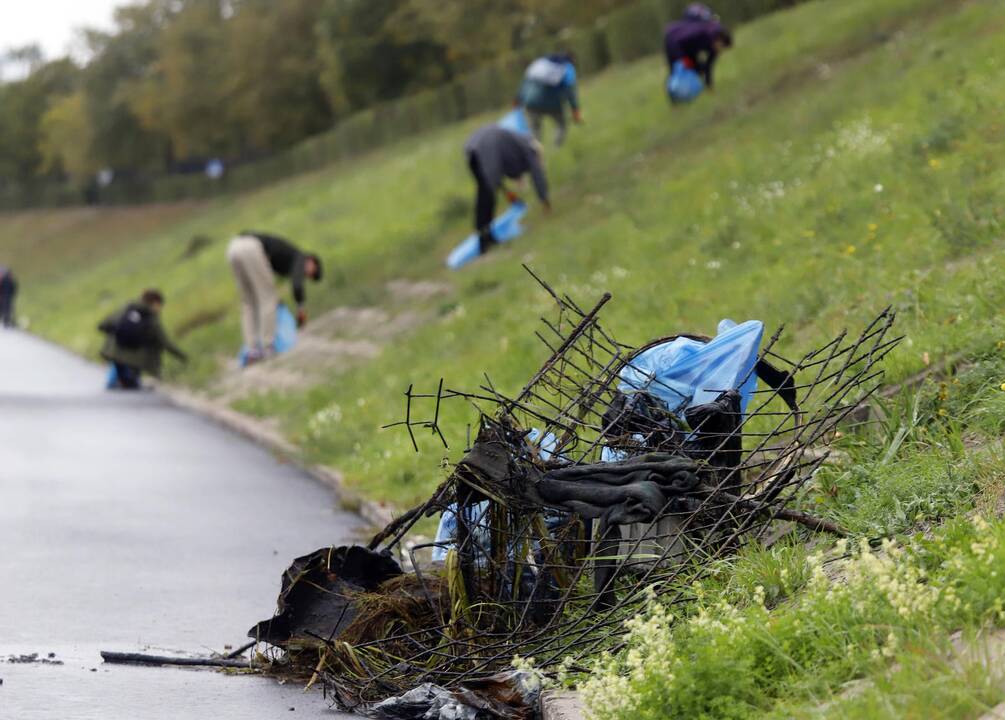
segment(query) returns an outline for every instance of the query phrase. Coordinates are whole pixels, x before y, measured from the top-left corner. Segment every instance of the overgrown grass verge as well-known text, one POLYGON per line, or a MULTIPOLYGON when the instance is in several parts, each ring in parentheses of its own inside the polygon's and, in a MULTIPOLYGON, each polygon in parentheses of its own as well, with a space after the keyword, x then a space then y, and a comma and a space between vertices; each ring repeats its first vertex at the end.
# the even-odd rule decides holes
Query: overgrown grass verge
MULTIPOLYGON (((898 542, 887 540, 875 551, 865 539, 850 549, 843 540, 826 554, 779 556, 780 573, 805 584, 788 599, 770 610, 767 591, 760 583, 745 595, 728 600, 699 594, 686 616, 676 619, 658 600, 652 600, 646 613, 628 622, 627 652, 600 660, 582 689, 596 720, 683 718, 753 718, 772 712, 779 703, 820 702, 852 679, 885 674, 894 663, 902 674, 923 672, 922 657, 935 658, 950 633, 961 629, 975 632, 984 627, 1005 624, 1005 522, 956 519, 941 527, 931 537, 917 536, 898 542)), ((1005 687, 988 688, 987 701, 1005 696, 1005 687)), ((905 682, 895 673, 891 683, 905 682)))
POLYGON ((734 720, 745 718, 976 718, 1005 699, 1005 634, 994 630, 1005 626, 1005 458, 996 421, 1002 399, 1005 362, 996 345, 961 364, 957 374, 932 378, 912 392, 883 405, 877 420, 851 428, 838 440, 834 457, 816 473, 805 501, 814 511, 840 521, 853 535, 836 543, 817 536, 794 534, 769 549, 754 544, 705 568, 701 580, 680 588, 685 600, 670 607, 653 598, 646 612, 628 622, 622 652, 598 660, 591 676, 578 679, 597 720, 637 718, 691 718, 734 720))

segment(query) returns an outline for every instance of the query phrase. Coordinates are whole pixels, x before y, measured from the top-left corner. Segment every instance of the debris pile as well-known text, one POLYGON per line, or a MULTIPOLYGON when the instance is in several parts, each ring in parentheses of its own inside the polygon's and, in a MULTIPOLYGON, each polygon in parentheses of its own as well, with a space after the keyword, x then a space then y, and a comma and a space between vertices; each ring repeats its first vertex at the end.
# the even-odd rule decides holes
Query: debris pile
POLYGON ((467 717, 460 707, 481 709, 477 717, 519 718, 524 710, 485 699, 488 684, 517 694, 518 673, 504 674, 515 656, 534 658, 538 668, 583 667, 589 655, 617 649, 623 622, 638 611, 651 591, 671 603, 684 600, 687 586, 707 572, 711 561, 760 538, 777 523, 840 534, 839 526, 799 510, 801 489, 823 461, 838 424, 863 403, 880 382, 879 362, 898 340, 888 337, 894 314, 885 310, 855 338, 844 334, 793 362, 776 352, 781 330, 762 343, 761 323, 723 324, 717 337, 674 336, 637 348, 620 343, 599 324, 608 294, 587 311, 534 276, 555 302, 555 314, 537 335, 550 354, 524 388, 512 397, 501 394, 489 381, 473 393, 445 389, 442 382, 433 394, 406 393, 405 430, 426 429, 447 443, 438 422, 441 404, 454 398, 474 403, 480 415, 477 437, 447 479, 427 501, 400 516, 364 547, 325 548, 296 560, 284 575, 277 616, 256 625, 248 635, 279 648, 278 661, 313 684, 319 679, 339 707, 354 708, 413 692, 386 707, 405 708, 411 702, 455 708, 442 717, 467 717), (405 542, 416 522, 438 514, 442 518, 435 542, 405 542))
POLYGON ((10 655, 6 658, 6 662, 10 664, 32 664, 55 665, 64 665, 63 661, 56 658, 55 653, 49 652, 46 657, 41 657, 39 653, 35 652, 30 654, 10 655))

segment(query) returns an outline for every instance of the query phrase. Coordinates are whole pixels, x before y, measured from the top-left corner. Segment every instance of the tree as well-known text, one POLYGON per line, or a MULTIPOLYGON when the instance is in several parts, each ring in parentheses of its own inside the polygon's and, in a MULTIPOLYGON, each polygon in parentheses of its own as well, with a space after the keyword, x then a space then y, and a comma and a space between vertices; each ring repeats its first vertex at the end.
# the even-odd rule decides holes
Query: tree
POLYGON ((452 69, 447 57, 447 48, 439 42, 421 36, 396 37, 387 21, 405 5, 406 0, 325 0, 317 25, 319 55, 321 67, 320 81, 336 114, 341 114, 452 79, 452 69))
POLYGON ((154 173, 213 156, 235 157, 271 154, 331 126, 334 119, 373 104, 441 84, 515 50, 549 47, 564 28, 593 21, 598 15, 633 0, 354 0, 135 0, 116 11, 113 31, 84 31, 91 58, 82 69, 66 58, 46 63, 37 45, 0 52, 0 68, 11 80, 0 83, 0 182, 32 183, 41 177, 68 174, 79 181, 104 166, 116 169, 119 177, 154 173))
POLYGON ((11 48, 0 56, 0 80, 10 75, 20 78, 26 77, 40 68, 44 63, 44 55, 40 46, 33 43, 27 45, 11 48), (13 72, 10 71, 13 66, 13 72))
POLYGON ((168 137, 177 157, 226 155, 240 144, 228 122, 226 109, 230 99, 225 93, 226 83, 225 20, 220 0, 177 0, 169 5, 173 11, 165 17, 155 41, 156 58, 145 75, 130 84, 127 93, 130 107, 146 129, 168 137))
POLYGON ((0 85, 0 178, 31 182, 43 173, 43 162, 39 147, 41 118, 47 110, 51 98, 71 92, 78 78, 79 70, 70 60, 62 59, 41 65, 32 73, 22 80, 0 85))
POLYGON ((87 31, 86 38, 93 57, 83 72, 84 109, 88 119, 91 143, 90 154, 94 161, 105 167, 144 170, 162 169, 170 154, 170 144, 165 134, 143 124, 134 107, 137 89, 153 71, 157 55, 157 38, 170 13, 167 2, 148 2, 119 8, 115 13, 116 31, 109 33, 87 31))
POLYGON ((242 148, 258 152, 283 148, 305 137, 328 128, 332 121, 332 111, 319 79, 321 67, 316 50, 317 38, 315 28, 319 15, 320 4, 315 0, 285 0, 279 3, 268 0, 245 0, 234 7, 233 15, 225 26, 226 78, 222 92, 227 101, 223 110, 231 127, 239 133, 242 148))
POLYGON ((85 107, 86 99, 82 89, 54 100, 41 119, 39 148, 42 158, 44 170, 51 173, 68 176, 79 185, 84 185, 101 166, 92 156, 92 133, 85 107))

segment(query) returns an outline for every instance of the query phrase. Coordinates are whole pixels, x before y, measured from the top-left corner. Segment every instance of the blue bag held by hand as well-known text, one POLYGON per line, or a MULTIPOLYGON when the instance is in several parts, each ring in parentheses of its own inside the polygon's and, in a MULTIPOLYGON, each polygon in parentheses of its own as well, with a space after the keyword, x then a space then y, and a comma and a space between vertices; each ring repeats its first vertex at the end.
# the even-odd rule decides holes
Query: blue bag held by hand
MULTIPOLYGON (((491 230, 493 238, 500 243, 508 242, 522 234, 523 228, 520 221, 527 212, 527 205, 520 200, 511 204, 508 209, 492 221, 491 230)), ((448 257, 446 263, 448 268, 456 270, 475 259, 481 254, 479 238, 477 233, 472 233, 453 250, 448 257)))
MULTIPOLYGON (((298 332, 296 319, 285 303, 278 303, 276 314, 276 324, 273 348, 278 355, 290 350, 296 345, 298 332)), ((242 347, 238 356, 239 367, 247 366, 248 348, 242 347)))
POLYGON ((298 332, 296 319, 286 304, 281 303, 277 306, 276 323, 276 329, 274 341, 274 348, 277 353, 283 353, 289 351, 296 345, 298 332))
POLYGON ((500 127, 518 133, 531 136, 532 132, 523 108, 515 108, 500 119, 496 124, 500 127))
POLYGON ((700 95, 704 88, 704 84, 700 76, 694 69, 687 67, 683 61, 677 60, 674 64, 670 75, 667 80, 667 92, 671 100, 676 103, 692 101, 700 95))

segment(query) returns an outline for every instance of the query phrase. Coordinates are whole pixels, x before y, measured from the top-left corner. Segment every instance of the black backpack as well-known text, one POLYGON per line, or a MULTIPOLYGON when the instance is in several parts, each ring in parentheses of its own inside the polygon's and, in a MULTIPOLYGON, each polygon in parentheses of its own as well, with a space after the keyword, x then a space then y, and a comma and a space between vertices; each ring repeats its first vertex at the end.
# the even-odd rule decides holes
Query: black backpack
POLYGON ((145 347, 151 344, 154 338, 154 333, 152 312, 146 307, 136 304, 130 304, 121 316, 115 328, 114 334, 116 343, 121 347, 127 349, 137 349, 145 347))

